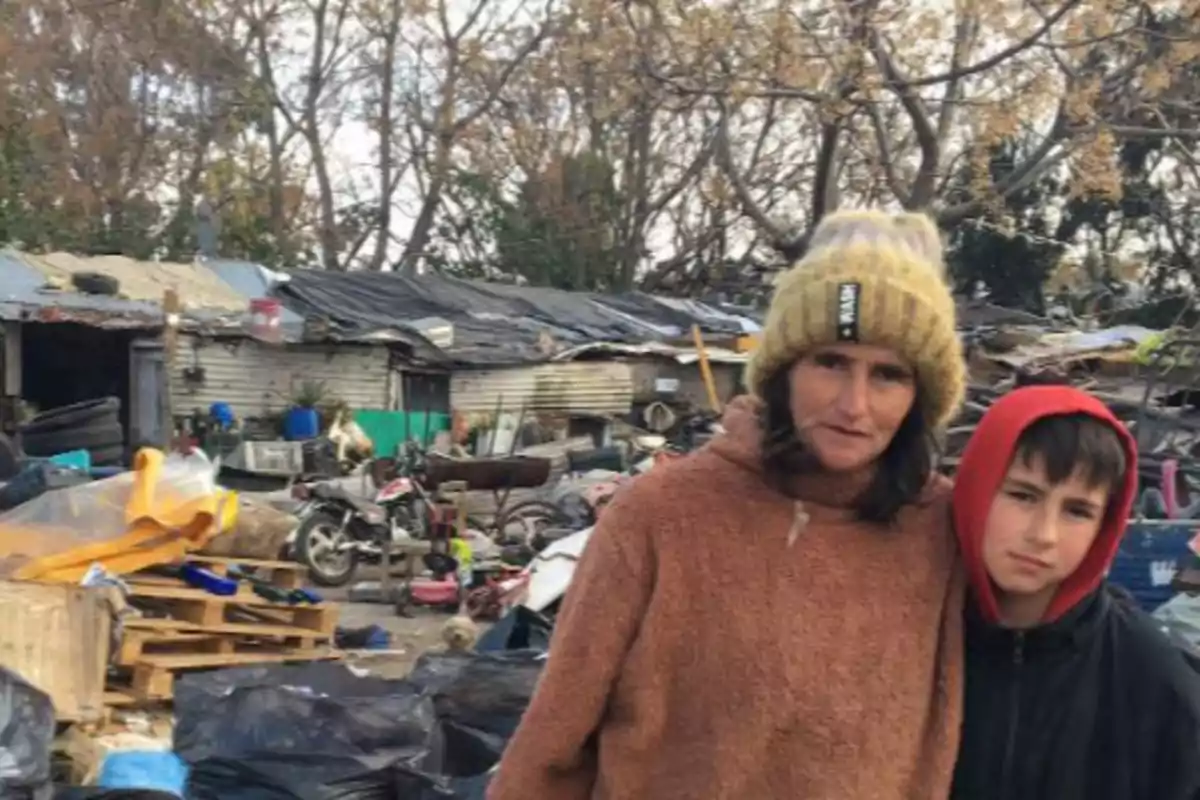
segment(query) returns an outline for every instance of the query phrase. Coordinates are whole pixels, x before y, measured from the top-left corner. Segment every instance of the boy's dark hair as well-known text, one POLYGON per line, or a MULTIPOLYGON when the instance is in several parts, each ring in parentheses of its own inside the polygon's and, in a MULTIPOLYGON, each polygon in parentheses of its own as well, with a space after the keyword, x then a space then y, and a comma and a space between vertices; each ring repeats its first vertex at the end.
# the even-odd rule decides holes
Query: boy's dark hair
POLYGON ((1115 489, 1123 481, 1129 465, 1124 446, 1118 433, 1111 424, 1085 413, 1072 413, 1047 416, 1039 419, 1024 430, 1018 439, 1016 453, 1027 466, 1039 456, 1045 468, 1047 478, 1054 486, 1069 479, 1078 471, 1089 486, 1115 489))

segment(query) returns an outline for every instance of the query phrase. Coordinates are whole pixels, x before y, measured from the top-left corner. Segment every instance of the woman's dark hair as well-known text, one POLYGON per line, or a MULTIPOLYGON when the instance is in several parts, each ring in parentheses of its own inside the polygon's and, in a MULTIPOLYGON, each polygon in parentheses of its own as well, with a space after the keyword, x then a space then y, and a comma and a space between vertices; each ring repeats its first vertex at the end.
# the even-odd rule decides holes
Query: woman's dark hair
MULTIPOLYGON (((892 524, 902 508, 917 502, 926 488, 933 473, 936 443, 924 416, 919 390, 916 400, 888 446, 880 455, 875 476, 855 502, 858 518, 864 522, 892 524)), ((764 471, 768 479, 785 491, 789 477, 823 469, 813 453, 807 450, 797 434, 791 411, 789 370, 785 368, 777 371, 764 382, 762 394, 764 405, 762 452, 764 471)))

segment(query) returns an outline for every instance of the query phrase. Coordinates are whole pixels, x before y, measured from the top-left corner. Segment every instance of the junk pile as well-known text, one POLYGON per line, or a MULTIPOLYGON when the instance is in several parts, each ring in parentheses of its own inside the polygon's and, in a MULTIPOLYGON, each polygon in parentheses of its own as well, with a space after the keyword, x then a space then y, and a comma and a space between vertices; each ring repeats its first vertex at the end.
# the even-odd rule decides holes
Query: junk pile
POLYGON ((553 619, 585 546, 600 515, 618 491, 657 465, 679 457, 707 442, 721 428, 714 415, 701 415, 677 425, 677 436, 647 435, 630 436, 624 447, 612 446, 566 453, 566 470, 557 482, 546 487, 544 498, 538 504, 553 509, 553 513, 544 515, 534 532, 504 548, 502 558, 512 568, 499 578, 473 582, 463 606, 471 619, 492 621, 503 618, 518 609, 553 619))
POLYGON ((543 654, 531 650, 494 654, 423 655, 407 678, 396 680, 357 676, 344 666, 327 664, 226 671, 182 681, 176 705, 175 751, 189 766, 187 796, 196 800, 248 800, 259 798, 385 798, 482 798, 487 779, 530 698, 540 672, 543 654))
POLYGON ((28 606, 30 625, 1 632, 11 653, 57 632, 62 647, 78 649, 77 673, 60 675, 49 646, 29 650, 26 662, 14 664, 15 655, 0 663, 27 671, 25 677, 69 696, 63 718, 82 719, 102 713, 104 707, 171 699, 175 677, 185 671, 242 664, 332 658, 339 608, 301 585, 302 568, 292 563, 230 559, 201 555, 197 552, 221 533, 236 529, 237 496, 215 486, 212 465, 205 460, 144 449, 137 454, 133 471, 45 493, 0 515, 0 579, 0 605, 28 606), (60 627, 39 630, 32 621, 60 627))
POLYGON ((176 684, 171 747, 112 750, 104 756, 95 786, 74 786, 52 781, 52 758, 55 736, 55 711, 49 697, 9 670, 0 669, 0 758, 6 766, 0 773, 0 796, 17 800, 148 800, 155 798, 202 800, 483 800, 487 782, 533 693, 544 659, 544 650, 530 648, 500 652, 432 653, 422 656, 406 678, 386 679, 360 674, 345 665, 332 663, 243 667, 185 675, 176 684))
MULTIPOLYGON (((78 457, 27 460, 0 492, 6 510, 0 514, 0 699, 0 797, 50 798, 48 744, 59 725, 101 725, 120 707, 170 701, 176 678, 192 671, 241 664, 306 661, 339 657, 333 646, 339 608, 299 585, 302 570, 295 564, 233 560, 199 555, 214 539, 237 528, 239 497, 216 486, 214 466, 204 458, 142 449, 128 471, 96 471, 78 457)), ((78 792, 62 796, 92 797, 78 792)))
POLYGON ((664 459, 674 458, 710 438, 716 421, 707 414, 674 421, 668 436, 625 431, 620 445, 578 449, 578 442, 591 443, 591 437, 532 446, 519 453, 485 457, 450 456, 413 441, 402 442, 397 457, 375 457, 356 480, 298 480, 290 490, 299 523, 286 545, 290 557, 305 565, 313 583, 327 588, 353 583, 362 564, 401 563, 408 567, 405 577, 386 572, 378 580, 354 582, 348 593, 352 601, 395 605, 397 613, 407 616, 414 606, 464 612, 471 620, 495 621, 522 595, 535 557, 558 541, 590 528, 606 502, 620 486, 664 459), (513 490, 536 492, 536 496, 509 502, 513 490), (492 504, 478 503, 480 494, 491 492, 492 504))
MULTIPOLYGON (((211 555, 214 542, 236 535, 242 505, 237 495, 216 485, 214 465, 203 458, 141 450, 131 471, 96 480, 86 471, 40 463, 37 490, 0 516, 0 764, 0 796, 32 800, 123 800, 276 798, 358 800, 388 798, 481 800, 489 775, 531 695, 543 661, 546 637, 527 637, 532 646, 500 652, 469 652, 462 648, 424 655, 405 679, 379 679, 342 663, 337 645, 361 633, 338 629, 339 607, 304 585, 302 564, 211 555), (166 708, 170 708, 169 738, 151 727, 166 708), (72 756, 69 774, 60 769, 60 751, 72 756)), ((270 526, 270 510, 260 508, 255 527, 270 526)))

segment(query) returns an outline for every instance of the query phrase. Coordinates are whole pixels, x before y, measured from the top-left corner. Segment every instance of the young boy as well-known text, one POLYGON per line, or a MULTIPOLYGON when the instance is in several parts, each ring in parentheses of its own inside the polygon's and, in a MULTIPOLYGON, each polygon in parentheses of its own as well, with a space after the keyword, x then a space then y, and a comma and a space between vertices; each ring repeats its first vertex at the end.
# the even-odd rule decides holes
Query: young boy
POLYGON ((1137 489, 1136 445, 1127 430, 1098 399, 1066 386, 1039 386, 1017 389, 999 400, 984 417, 960 461, 954 493, 954 519, 972 590, 966 613, 966 690, 962 738, 951 800, 1200 800, 1200 678, 1148 616, 1105 586, 1104 577, 1117 551, 1137 489))

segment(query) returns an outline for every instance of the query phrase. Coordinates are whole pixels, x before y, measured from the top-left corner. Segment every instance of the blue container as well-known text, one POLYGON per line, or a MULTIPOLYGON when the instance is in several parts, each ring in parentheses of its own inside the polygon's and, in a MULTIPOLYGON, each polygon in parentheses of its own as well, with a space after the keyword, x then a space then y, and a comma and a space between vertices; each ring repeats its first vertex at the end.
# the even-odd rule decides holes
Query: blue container
POLYGON ((1127 589, 1147 612, 1152 611, 1173 597, 1177 593, 1171 589, 1171 582, 1178 570, 1195 557, 1189 547, 1190 542, 1196 535, 1199 522, 1193 521, 1143 521, 1130 523, 1120 548, 1108 575, 1110 581, 1127 589))
POLYGON ((187 767, 177 755, 168 751, 117 751, 110 754, 104 759, 97 782, 98 786, 105 789, 136 790, 156 791, 179 797, 183 797, 187 774, 187 767))
POLYGON ((220 596, 232 596, 238 593, 239 585, 236 580, 218 575, 210 570, 190 563, 183 565, 180 569, 181 578, 190 585, 205 590, 212 594, 220 596))
POLYGON ((320 422, 317 410, 312 408, 298 407, 293 407, 287 413, 284 420, 284 437, 289 441, 300 441, 309 440, 317 437, 320 431, 320 422))
POLYGON ((222 402, 215 402, 210 405, 209 412, 210 418, 217 422, 219 426, 222 430, 227 430, 233 427, 236 418, 232 408, 228 403, 222 402))
POLYGON ((86 471, 90 470, 92 466, 90 452, 87 450, 73 450, 52 456, 48 459, 50 463, 59 466, 86 471))

